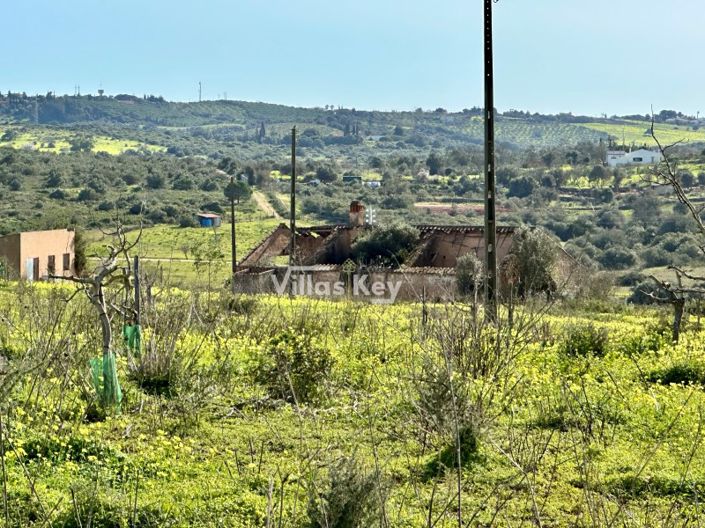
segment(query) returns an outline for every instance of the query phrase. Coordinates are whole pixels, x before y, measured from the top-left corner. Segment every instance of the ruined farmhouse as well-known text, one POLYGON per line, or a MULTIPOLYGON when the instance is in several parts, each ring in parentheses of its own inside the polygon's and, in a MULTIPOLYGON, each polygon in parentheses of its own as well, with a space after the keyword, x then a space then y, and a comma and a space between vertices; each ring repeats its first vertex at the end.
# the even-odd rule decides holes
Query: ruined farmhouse
MULTIPOLYGON (((349 295, 356 282, 365 276, 364 288, 369 284, 397 285, 396 299, 413 300, 453 300, 457 295, 456 266, 460 257, 472 252, 480 259, 484 258, 484 228, 479 226, 457 225, 416 225, 420 239, 404 263, 398 268, 362 266, 353 261, 353 245, 371 226, 365 224, 365 207, 356 200, 350 204, 348 224, 307 227, 297 227, 294 242, 294 257, 291 261, 305 278, 294 286, 283 286, 279 292, 293 290, 295 294, 326 296, 341 294, 341 287, 349 295)), ((295 277, 288 266, 291 248, 291 232, 289 226, 281 223, 274 231, 241 260, 238 267, 237 286, 243 292, 275 292, 279 286, 295 277)), ((497 257, 501 263, 510 253, 515 232, 514 227, 497 227, 497 257)), ((385 289, 377 298, 371 293, 372 300, 388 300, 389 291, 385 289)))

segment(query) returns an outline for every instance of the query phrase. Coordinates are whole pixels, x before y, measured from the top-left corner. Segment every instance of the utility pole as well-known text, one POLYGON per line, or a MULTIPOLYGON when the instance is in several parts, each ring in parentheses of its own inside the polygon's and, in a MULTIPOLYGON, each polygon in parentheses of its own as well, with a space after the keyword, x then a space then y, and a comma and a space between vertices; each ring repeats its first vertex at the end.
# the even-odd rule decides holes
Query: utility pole
POLYGON ((134 259, 133 272, 134 270, 134 288, 135 322, 136 326, 141 324, 141 295, 140 288, 141 290, 140 279, 140 263, 139 256, 135 256, 134 259))
POLYGON ((199 103, 202 102, 202 85, 200 81, 199 82, 199 103))
POLYGON ((291 179, 290 202, 290 235, 291 233, 289 252, 289 266, 295 265, 295 258, 296 244, 295 240, 296 222, 296 204, 295 200, 296 196, 296 129, 295 125, 292 129, 291 152, 291 179))
POLYGON ((484 0, 484 35, 485 45, 484 49, 485 71, 485 254, 486 260, 485 307, 487 320, 497 321, 497 266, 496 241, 495 166, 494 94, 493 73, 493 43, 492 20, 492 5, 495 0, 484 0))
MULTIPOLYGON (((231 218, 231 250, 232 266, 231 289, 234 294, 236 290, 236 275, 237 271, 236 248, 236 231, 235 224, 236 226, 235 209, 235 193, 233 192, 230 196, 231 218)), ((235 188, 234 176, 231 176, 231 187, 235 188)))

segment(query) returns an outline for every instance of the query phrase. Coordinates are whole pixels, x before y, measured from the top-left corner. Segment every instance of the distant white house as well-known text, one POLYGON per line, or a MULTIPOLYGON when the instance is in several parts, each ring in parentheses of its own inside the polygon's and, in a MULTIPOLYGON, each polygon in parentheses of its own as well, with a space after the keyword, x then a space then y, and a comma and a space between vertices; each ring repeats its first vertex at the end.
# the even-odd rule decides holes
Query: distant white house
POLYGON ((621 165, 635 164, 636 165, 653 165, 662 161, 663 157, 660 152, 642 149, 630 152, 618 151, 608 151, 607 156, 607 166, 614 167, 621 165))

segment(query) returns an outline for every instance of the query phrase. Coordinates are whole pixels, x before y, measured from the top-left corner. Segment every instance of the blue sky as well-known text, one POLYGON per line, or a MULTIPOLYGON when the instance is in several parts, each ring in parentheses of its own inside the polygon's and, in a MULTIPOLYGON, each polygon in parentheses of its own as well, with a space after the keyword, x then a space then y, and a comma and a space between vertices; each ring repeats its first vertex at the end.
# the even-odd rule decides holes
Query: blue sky
MULTIPOLYGON (((482 104, 482 0, 125 0, 119 1, 91 0, 8 2, 2 8, 2 50, 0 54, 0 90, 72 93, 77 83, 83 93, 95 93, 100 85, 109 93, 160 94, 170 100, 196 100, 199 80, 203 83, 203 99, 228 98, 306 106, 340 105, 365 109, 463 108, 482 104)), ((513 108, 550 113, 565 111, 587 114, 648 113, 650 106, 705 113, 705 73, 701 56, 705 46, 705 3, 698 0, 502 0, 495 5, 496 55, 496 105, 502 110, 513 108)))

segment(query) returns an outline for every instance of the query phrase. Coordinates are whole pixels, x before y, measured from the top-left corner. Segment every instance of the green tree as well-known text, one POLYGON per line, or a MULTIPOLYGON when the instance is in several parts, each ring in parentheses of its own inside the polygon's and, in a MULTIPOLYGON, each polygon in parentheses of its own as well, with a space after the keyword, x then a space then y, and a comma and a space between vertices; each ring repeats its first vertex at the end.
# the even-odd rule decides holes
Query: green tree
POLYGON ((686 188, 690 188, 694 186, 696 181, 694 175, 688 170, 679 170, 678 173, 678 177, 682 186, 686 188))
POLYGON ((524 175, 510 181, 508 192, 508 196, 522 198, 530 196, 534 191, 537 185, 535 180, 529 176, 524 175))
POLYGON ((456 270, 457 287, 460 295, 467 295, 477 293, 481 287, 484 273, 482 261, 477 257, 475 253, 471 251, 457 259, 456 270))
POLYGON ((403 224, 393 224, 387 227, 375 227, 356 240, 352 247, 353 259, 364 264, 369 264, 387 266, 395 268, 403 264, 419 241, 419 232, 411 226, 403 224))
POLYGON ((335 181, 338 179, 338 175, 332 167, 328 166, 320 166, 316 168, 316 178, 320 180, 321 182, 326 183, 330 183, 335 181))
POLYGON ((509 260, 511 271, 515 278, 518 279, 517 292, 522 297, 533 293, 544 292, 553 292, 556 288, 556 284, 553 278, 553 272, 561 250, 559 241, 542 229, 521 228, 514 234, 509 260))
POLYGON ((164 188, 165 184, 165 177, 161 174, 149 174, 146 179, 147 186, 151 189, 160 189, 164 188))
POLYGON ((60 172, 57 169, 53 168, 49 171, 47 179, 45 183, 47 187, 53 188, 57 188, 63 186, 63 179, 60 172))
POLYGON ((588 175, 589 180, 592 182, 597 182, 601 183, 607 180, 609 176, 609 172, 604 166, 600 165, 595 165, 588 175))
POLYGON ((87 254, 88 242, 83 231, 79 229, 75 229, 74 236, 73 251, 74 249, 74 271, 77 276, 82 276, 86 272, 88 260, 87 259, 87 254))
POLYGON ((428 168, 431 175, 436 175, 440 174, 441 169, 442 165, 442 160, 440 156, 435 152, 431 152, 426 160, 426 164, 428 168))
POLYGON ((89 152, 93 149, 94 143, 94 139, 86 136, 75 136, 69 140, 70 148, 71 152, 89 152))
POLYGON ((224 189, 224 195, 229 200, 239 204, 242 201, 246 201, 252 196, 252 190, 244 181, 232 179, 224 189))

